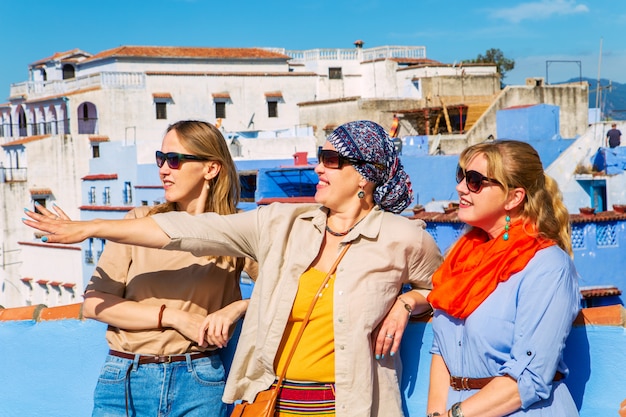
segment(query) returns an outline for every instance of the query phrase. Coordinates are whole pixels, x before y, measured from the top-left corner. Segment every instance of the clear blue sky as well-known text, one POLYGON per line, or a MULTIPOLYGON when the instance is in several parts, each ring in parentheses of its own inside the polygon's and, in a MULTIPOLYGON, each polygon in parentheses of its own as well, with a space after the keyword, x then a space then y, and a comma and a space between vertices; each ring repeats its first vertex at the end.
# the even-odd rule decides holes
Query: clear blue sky
POLYGON ((601 77, 626 84, 626 0, 554 0, 506 1, 482 0, 473 2, 464 0, 304 0, 108 0, 100 2, 80 0, 9 0, 0 2, 0 104, 8 98, 10 84, 27 81, 29 64, 58 52, 79 48, 92 54, 122 45, 202 46, 211 47, 283 47, 289 49, 352 48, 355 40, 363 40, 366 48, 387 45, 418 45, 426 47, 427 57, 447 64, 473 58, 491 48, 499 48, 507 58, 515 59, 515 67, 504 80, 507 84, 523 84, 527 76, 547 77, 551 84, 579 76, 578 62, 551 62, 546 72, 547 61, 580 61, 583 77, 598 78, 599 68, 601 77))

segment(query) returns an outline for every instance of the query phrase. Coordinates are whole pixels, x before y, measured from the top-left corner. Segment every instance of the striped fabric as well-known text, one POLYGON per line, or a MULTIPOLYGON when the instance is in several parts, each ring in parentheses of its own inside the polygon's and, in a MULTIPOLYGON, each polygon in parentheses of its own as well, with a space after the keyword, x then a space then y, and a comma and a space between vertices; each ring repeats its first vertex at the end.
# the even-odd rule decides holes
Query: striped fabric
POLYGON ((335 401, 334 384, 330 383, 326 384, 320 383, 304 383, 289 381, 284 381, 278 400, 276 409, 278 417, 298 416, 335 416, 335 401))

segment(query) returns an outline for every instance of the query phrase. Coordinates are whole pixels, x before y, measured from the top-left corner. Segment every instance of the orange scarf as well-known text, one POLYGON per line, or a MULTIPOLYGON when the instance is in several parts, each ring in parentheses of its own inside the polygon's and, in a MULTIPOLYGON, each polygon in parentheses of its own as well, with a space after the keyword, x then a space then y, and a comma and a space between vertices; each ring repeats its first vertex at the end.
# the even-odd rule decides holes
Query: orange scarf
POLYGON ((525 232, 522 222, 518 220, 510 225, 509 239, 505 241, 501 235, 493 239, 489 239, 488 235, 483 230, 475 228, 463 235, 446 256, 444 261, 433 275, 433 289, 429 295, 428 300, 434 308, 443 310, 455 317, 463 319, 470 315, 496 288, 499 283, 508 280, 510 276, 522 270, 533 257, 538 250, 554 245, 554 241, 535 236, 530 236, 525 232))

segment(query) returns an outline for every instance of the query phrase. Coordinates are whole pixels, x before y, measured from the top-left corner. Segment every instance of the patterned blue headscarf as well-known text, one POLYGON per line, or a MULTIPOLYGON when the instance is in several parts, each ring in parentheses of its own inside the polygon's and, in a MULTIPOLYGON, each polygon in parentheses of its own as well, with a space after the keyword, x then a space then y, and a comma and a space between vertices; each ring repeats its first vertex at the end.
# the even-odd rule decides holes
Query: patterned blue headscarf
POLYGON ((327 139, 342 156, 349 158, 368 162, 364 164, 355 164, 354 168, 367 180, 375 184, 374 195, 374 200, 383 210, 398 213, 402 212, 412 202, 413 194, 410 180, 399 159, 392 141, 382 126, 370 121, 353 121, 340 126, 333 131, 327 139))

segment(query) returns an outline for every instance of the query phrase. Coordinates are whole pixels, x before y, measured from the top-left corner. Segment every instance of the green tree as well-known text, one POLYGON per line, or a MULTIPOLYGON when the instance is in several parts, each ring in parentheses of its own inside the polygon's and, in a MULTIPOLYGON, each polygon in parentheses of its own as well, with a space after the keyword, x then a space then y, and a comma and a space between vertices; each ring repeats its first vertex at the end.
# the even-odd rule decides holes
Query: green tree
POLYGON ((492 63, 496 65, 498 73, 501 74, 501 79, 505 78, 507 72, 513 69, 515 65, 515 61, 511 59, 506 58, 501 50, 497 48, 491 48, 486 51, 484 55, 480 54, 474 59, 463 61, 469 63, 492 63))

